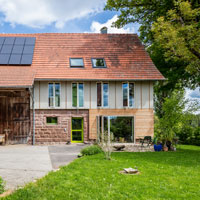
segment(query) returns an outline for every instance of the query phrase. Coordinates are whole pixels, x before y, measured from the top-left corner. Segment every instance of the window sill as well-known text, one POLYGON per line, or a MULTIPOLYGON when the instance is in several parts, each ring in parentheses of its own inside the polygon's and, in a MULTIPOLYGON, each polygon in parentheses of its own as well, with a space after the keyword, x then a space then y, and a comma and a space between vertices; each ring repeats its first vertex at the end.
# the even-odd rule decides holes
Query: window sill
POLYGON ((51 123, 53 124, 47 123, 45 124, 48 126, 57 126, 59 124, 55 124, 51 123))

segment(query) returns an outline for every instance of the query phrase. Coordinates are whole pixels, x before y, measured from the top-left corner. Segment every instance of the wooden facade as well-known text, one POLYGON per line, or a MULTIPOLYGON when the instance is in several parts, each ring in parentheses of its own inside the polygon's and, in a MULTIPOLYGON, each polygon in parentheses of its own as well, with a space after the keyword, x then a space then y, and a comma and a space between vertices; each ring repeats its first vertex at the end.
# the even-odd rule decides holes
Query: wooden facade
POLYGON ((134 117, 134 137, 136 140, 142 136, 149 136, 153 137, 154 133, 154 116, 153 109, 90 109, 89 112, 89 139, 93 139, 93 140, 97 139, 97 121, 96 117, 99 116, 125 116, 134 117))
POLYGON ((10 90, 0 90, 0 134, 5 134, 6 136, 6 143, 27 143, 29 138, 30 135, 31 137, 30 126, 31 122, 30 121, 30 94, 28 89, 16 90, 12 89, 14 90, 8 89, 10 90))

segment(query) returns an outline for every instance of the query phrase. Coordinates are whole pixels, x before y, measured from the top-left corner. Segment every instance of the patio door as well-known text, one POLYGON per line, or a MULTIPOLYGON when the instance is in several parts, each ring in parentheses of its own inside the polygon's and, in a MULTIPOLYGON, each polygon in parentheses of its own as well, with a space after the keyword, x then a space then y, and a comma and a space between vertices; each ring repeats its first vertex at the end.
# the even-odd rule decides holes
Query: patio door
POLYGON ((82 143, 83 141, 83 118, 74 117, 72 118, 71 131, 71 142, 74 143, 82 143))

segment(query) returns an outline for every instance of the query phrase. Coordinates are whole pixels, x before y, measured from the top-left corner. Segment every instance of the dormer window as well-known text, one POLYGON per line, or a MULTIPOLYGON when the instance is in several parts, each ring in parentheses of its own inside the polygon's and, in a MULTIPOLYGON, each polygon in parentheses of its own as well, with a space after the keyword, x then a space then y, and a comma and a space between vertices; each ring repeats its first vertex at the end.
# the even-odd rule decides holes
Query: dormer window
POLYGON ((83 58, 70 58, 70 67, 73 68, 83 68, 84 66, 83 58))
POLYGON ((92 58, 92 64, 93 68, 106 68, 106 64, 104 58, 92 58))

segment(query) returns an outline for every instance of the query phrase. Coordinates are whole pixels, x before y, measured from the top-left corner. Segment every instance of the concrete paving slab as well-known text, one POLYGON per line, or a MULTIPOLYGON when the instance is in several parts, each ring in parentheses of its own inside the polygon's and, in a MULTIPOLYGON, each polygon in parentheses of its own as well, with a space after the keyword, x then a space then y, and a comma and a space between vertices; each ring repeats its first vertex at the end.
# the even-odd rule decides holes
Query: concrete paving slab
POLYGON ((68 164, 74 160, 80 152, 80 150, 87 145, 81 144, 72 144, 70 145, 44 146, 17 145, 0 146, 0 175, 6 183, 6 189, 15 189, 23 186, 27 183, 31 182, 36 179, 40 178, 46 175, 50 171, 58 168, 64 165, 68 164))
POLYGON ((52 170, 52 167, 50 158, 47 146, 40 146, 20 145, 11 145, 7 146, 0 146, 0 175, 6 183, 6 188, 9 189, 14 189, 18 187, 18 186, 22 186, 29 182, 42 177, 52 170))
POLYGON ((56 169, 57 169, 62 166, 66 165, 73 161, 75 159, 76 159, 78 154, 80 153, 81 149, 85 147, 87 145, 83 144, 69 144, 71 145, 59 146, 49 146, 49 151, 53 168, 56 169))

